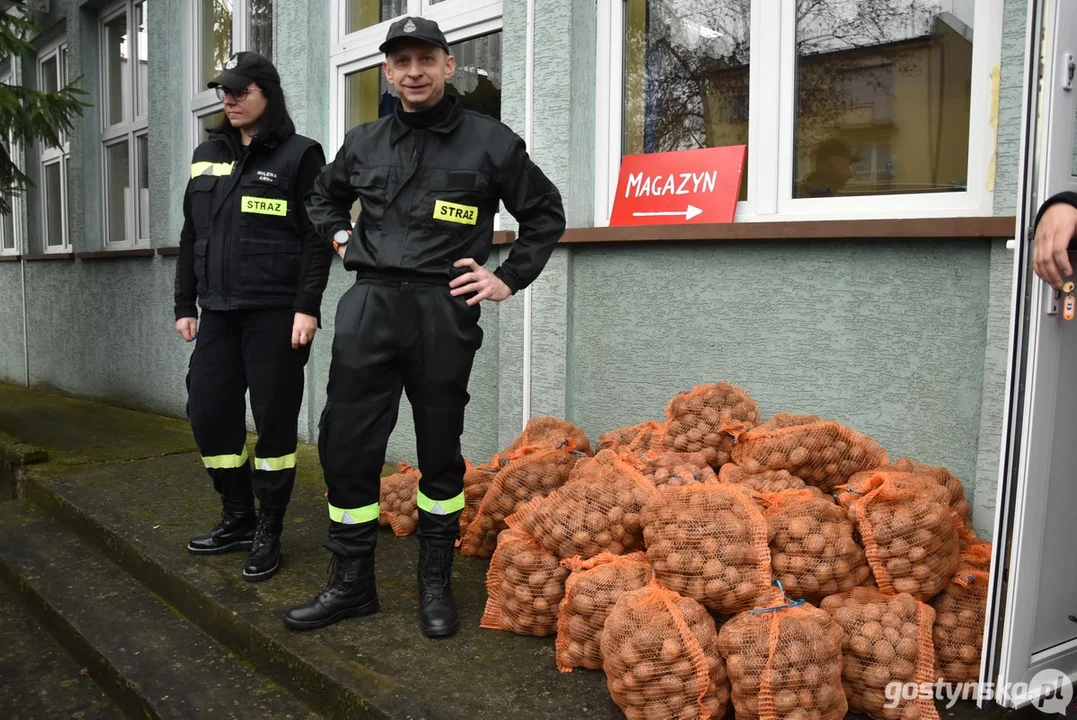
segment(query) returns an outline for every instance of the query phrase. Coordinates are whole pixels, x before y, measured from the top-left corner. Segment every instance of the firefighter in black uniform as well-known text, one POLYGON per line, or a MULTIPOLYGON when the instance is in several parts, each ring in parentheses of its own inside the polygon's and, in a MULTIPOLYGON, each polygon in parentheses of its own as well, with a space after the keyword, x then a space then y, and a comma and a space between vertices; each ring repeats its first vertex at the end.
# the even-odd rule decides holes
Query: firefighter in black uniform
POLYGON ((413 410, 421 478, 417 497, 420 545, 418 571, 421 630, 430 637, 450 636, 459 626, 450 581, 454 544, 459 534, 459 514, 464 505, 461 443, 471 364, 484 336, 479 325, 481 300, 502 301, 533 282, 545 266, 565 227, 563 204, 558 190, 529 158, 523 140, 494 118, 463 109, 444 87, 456 64, 438 24, 420 17, 405 17, 393 24, 381 49, 387 55, 382 69, 400 97, 393 114, 349 130, 334 161, 320 174, 308 199, 308 210, 319 236, 333 241, 346 269, 356 273, 356 281, 338 305, 326 403, 320 423, 319 450, 328 489, 330 525, 326 548, 334 554, 333 573, 327 586, 308 603, 285 611, 284 622, 294 629, 312 629, 379 610, 374 580, 374 554, 378 530, 380 474, 403 390, 413 410), (519 222, 518 237, 504 263, 492 273, 484 268, 492 249, 492 221, 501 201, 519 222), (362 204, 358 221, 352 229, 349 210, 356 199, 362 204))
POLYGON ((304 369, 319 322, 321 301, 332 259, 332 249, 315 235, 302 200, 326 161, 320 144, 297 133, 287 111, 278 73, 269 60, 253 52, 239 52, 228 60, 222 73, 209 84, 223 100, 226 117, 194 151, 184 203, 184 220, 175 283, 176 329, 187 342, 197 339, 187 374, 188 415, 199 451, 223 505, 221 521, 208 535, 192 539, 186 549, 195 554, 215 554, 237 550, 250 550, 243 574, 250 581, 268 580, 278 569, 282 554, 280 537, 295 478, 298 418, 304 387, 304 369), (246 393, 248 388, 258 436, 252 467, 246 448, 246 393), (203 311, 199 322, 196 301, 203 311))

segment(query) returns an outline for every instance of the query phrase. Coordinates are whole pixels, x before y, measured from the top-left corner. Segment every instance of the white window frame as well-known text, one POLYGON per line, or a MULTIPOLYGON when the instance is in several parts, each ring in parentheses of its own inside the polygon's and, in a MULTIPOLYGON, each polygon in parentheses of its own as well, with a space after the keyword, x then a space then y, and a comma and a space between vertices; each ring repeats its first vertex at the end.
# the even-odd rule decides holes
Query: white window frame
MULTIPOLYGON (((1003 0, 978 0, 975 4, 968 156, 968 183, 965 191, 894 195, 799 198, 792 197, 796 117, 796 0, 752 0, 749 94, 748 165, 744 181, 747 186, 747 200, 737 202, 736 222, 924 218, 992 215, 997 119, 998 70, 1001 61, 1003 0)), ((595 159, 595 226, 608 227, 619 175, 622 152, 623 79, 625 15, 624 2, 598 3, 596 155, 595 159)))
MULTIPOLYGON (((63 253, 70 252, 70 245, 68 207, 68 171, 70 151, 69 135, 65 132, 61 132, 61 146, 57 148, 51 147, 43 140, 38 143, 39 157, 38 166, 40 173, 39 192, 42 235, 42 249, 44 253, 63 253), (48 223, 46 168, 54 164, 60 165, 61 212, 61 244, 49 246, 48 241, 50 234, 48 223)), ((57 58, 57 66, 61 76, 58 80, 58 87, 63 88, 69 80, 69 68, 66 60, 68 45, 66 38, 62 37, 44 46, 37 56, 36 72, 39 89, 44 90, 44 64, 53 58, 57 58)))
MULTIPOLYGON (((144 0, 120 0, 104 8, 99 17, 98 23, 100 70, 100 98, 101 156, 100 171, 102 207, 102 234, 104 249, 127 249, 148 245, 150 237, 141 237, 139 171, 141 166, 138 147, 140 138, 148 136, 148 101, 142 109, 143 115, 137 115, 141 80, 137 65, 143 52, 135 25, 135 10, 144 0), (122 120, 113 126, 108 126, 111 95, 107 70, 108 54, 106 24, 125 14, 127 19, 128 54, 137 63, 130 68, 130 86, 123 89, 128 91, 128 101, 122 109, 122 120), (109 195, 108 148, 125 143, 128 147, 128 185, 131 201, 125 211, 126 237, 114 239, 109 236, 109 195)), ((148 19, 147 15, 147 47, 148 43, 148 19)))
MULTIPOLYGON (((25 210, 22 193, 18 193, 11 198, 12 238, 13 246, 9 248, 5 247, 8 238, 6 238, 2 221, 0 221, 0 255, 19 255, 22 244, 22 218, 25 210)), ((9 136, 7 144, 12 161, 21 169, 24 165, 21 145, 14 144, 9 136)), ((0 83, 9 84, 14 83, 14 74, 9 70, 0 74, 0 83)))
MULTIPOLYGON (((331 36, 334 40, 330 53, 332 73, 330 96, 330 145, 338 148, 349 128, 342 115, 346 104, 347 76, 374 67, 380 66, 385 57, 378 49, 395 17, 349 34, 345 34, 347 5, 347 0, 333 0, 331 36)), ((406 15, 421 16, 438 22, 450 45, 494 32, 502 30, 502 0, 447 0, 431 5, 428 0, 408 0, 406 15)))
MULTIPOLYGON (((199 120, 222 110, 224 105, 217 97, 215 90, 206 88, 201 76, 202 44, 204 39, 201 35, 201 16, 202 2, 198 0, 189 0, 189 15, 188 20, 191 31, 191 46, 193 50, 189 67, 190 102, 191 120, 189 124, 192 147, 196 146, 206 139, 198 131, 199 120)), ((250 35, 250 0, 231 0, 232 8, 232 20, 231 25, 233 53, 240 49, 247 49, 250 35)), ((277 25, 274 20, 273 29, 273 47, 276 48, 277 25)), ((279 0, 273 0, 274 16, 279 0)))

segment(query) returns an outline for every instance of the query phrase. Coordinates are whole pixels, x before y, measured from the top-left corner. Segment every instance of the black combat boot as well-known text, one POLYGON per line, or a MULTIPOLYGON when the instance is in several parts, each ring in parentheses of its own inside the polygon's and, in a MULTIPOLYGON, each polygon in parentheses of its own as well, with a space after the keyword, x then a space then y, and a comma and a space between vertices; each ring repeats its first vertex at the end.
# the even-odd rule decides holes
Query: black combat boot
POLYGON ((281 543, 281 536, 283 528, 284 509, 261 506, 251 552, 243 572, 244 578, 251 582, 258 582, 270 579, 279 569, 283 553, 281 543))
POLYGON ((378 612, 379 604, 375 581, 375 564, 373 555, 362 557, 346 557, 334 553, 331 562, 329 583, 311 602, 287 610, 284 614, 284 623, 293 630, 310 630, 324 627, 347 618, 371 615, 378 612))
POLYGON ((421 629, 424 635, 434 638, 450 636, 459 629, 459 620, 456 606, 451 587, 451 573, 454 550, 454 540, 445 538, 420 539, 420 552, 418 568, 419 611, 421 629))
POLYGON ((255 534, 256 520, 253 501, 242 501, 224 500, 221 520, 208 535, 193 538, 186 547, 189 552, 197 554, 220 554, 240 550, 249 550, 253 545, 255 534))

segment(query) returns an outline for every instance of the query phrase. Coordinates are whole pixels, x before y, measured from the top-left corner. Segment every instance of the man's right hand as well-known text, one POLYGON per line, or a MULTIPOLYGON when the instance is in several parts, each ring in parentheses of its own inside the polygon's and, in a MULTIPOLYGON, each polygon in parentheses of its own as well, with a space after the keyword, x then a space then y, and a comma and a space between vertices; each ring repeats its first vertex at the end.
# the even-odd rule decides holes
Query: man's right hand
POLYGON ((179 334, 186 342, 190 342, 196 337, 197 329, 197 318, 187 317, 176 320, 176 329, 179 334))
POLYGON ((1057 290, 1062 288, 1063 278, 1072 275, 1072 269, 1068 256, 1068 249, 1070 242, 1077 232, 1077 208, 1065 202, 1057 202, 1048 208, 1041 217, 1036 229, 1033 251, 1034 270, 1037 276, 1057 290))

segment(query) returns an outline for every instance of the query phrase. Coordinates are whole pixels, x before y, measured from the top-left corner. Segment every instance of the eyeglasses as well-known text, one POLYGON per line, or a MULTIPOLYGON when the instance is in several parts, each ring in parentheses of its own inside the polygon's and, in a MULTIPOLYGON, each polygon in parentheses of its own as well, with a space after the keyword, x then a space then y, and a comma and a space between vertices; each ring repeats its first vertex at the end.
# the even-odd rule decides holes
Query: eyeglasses
MULTIPOLYGON (((243 102, 248 96, 252 89, 252 88, 229 89, 219 86, 215 88, 218 99, 224 101, 226 94, 231 95, 236 102, 243 102)), ((253 90, 257 90, 259 88, 253 88, 253 90)))

